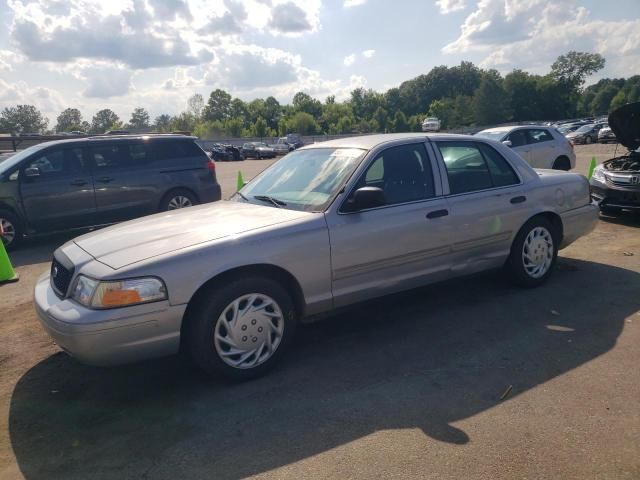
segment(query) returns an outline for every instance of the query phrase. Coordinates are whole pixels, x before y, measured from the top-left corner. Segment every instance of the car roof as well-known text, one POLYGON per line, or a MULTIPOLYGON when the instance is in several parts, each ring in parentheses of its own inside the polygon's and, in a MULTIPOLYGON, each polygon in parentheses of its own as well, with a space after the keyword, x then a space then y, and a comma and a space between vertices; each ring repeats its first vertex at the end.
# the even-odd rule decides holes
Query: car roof
POLYGON ((356 148, 369 150, 379 145, 395 141, 418 139, 428 139, 433 141, 441 139, 462 139, 467 140, 472 138, 468 135, 437 133, 394 133, 390 134, 379 134, 355 136, 319 142, 302 147, 301 149, 324 148, 356 148))
POLYGON ((99 135, 87 137, 73 138, 47 141, 40 144, 44 147, 49 147, 48 146, 73 144, 83 142, 99 142, 125 140, 143 140, 147 141, 153 139, 187 139, 196 140, 197 137, 178 134, 144 134, 134 135, 128 134, 126 135, 99 135))

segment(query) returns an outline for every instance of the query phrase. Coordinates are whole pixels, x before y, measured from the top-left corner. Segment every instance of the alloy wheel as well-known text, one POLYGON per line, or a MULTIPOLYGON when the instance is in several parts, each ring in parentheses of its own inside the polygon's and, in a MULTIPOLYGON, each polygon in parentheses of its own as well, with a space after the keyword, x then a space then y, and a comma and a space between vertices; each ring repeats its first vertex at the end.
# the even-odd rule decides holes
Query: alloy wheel
POLYGON ((238 369, 249 369, 254 368, 264 363, 273 356, 282 341, 284 332, 284 318, 280 307, 277 302, 267 295, 256 293, 243 295, 232 302, 222 311, 215 325, 214 338, 214 344, 217 353, 224 363, 238 369))
POLYGON ((11 244, 15 240, 16 232, 15 226, 9 220, 4 218, 0 218, 0 224, 2 227, 3 234, 2 235, 2 239, 5 245, 11 244))
POLYGON ((172 210, 189 207, 193 205, 192 201, 187 197, 183 195, 175 195, 168 203, 167 209, 172 210))
POLYGON ((553 261, 554 251, 554 247, 553 238, 550 232, 546 228, 538 226, 532 229, 528 234, 523 244, 522 257, 524 268, 527 274, 533 278, 539 278, 545 275, 549 269, 553 261))

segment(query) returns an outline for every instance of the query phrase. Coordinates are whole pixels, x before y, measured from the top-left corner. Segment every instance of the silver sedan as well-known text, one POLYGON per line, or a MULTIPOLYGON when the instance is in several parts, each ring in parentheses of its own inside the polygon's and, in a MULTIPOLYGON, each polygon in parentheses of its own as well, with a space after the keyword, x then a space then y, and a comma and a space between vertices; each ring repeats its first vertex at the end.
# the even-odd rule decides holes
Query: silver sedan
POLYGON ((311 145, 290 153, 244 186, 231 200, 148 216, 76 238, 56 251, 50 272, 42 276, 35 287, 35 306, 42 324, 64 351, 88 364, 111 365, 188 350, 199 366, 208 372, 242 379, 260 375, 277 362, 293 339, 297 323, 346 305, 441 280, 501 267, 519 285, 532 288, 545 282, 552 273, 558 250, 594 229, 598 209, 590 203, 588 181, 581 175, 555 171, 535 171, 519 156, 501 143, 476 137, 435 134, 394 134, 349 138, 311 145))

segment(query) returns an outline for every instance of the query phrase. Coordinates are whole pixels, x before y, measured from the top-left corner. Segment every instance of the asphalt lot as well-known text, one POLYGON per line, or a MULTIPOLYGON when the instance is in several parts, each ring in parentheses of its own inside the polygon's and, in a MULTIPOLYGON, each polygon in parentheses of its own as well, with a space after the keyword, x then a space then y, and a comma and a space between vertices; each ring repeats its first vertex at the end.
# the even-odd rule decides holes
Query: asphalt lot
MULTIPOLYGON (((264 378, 243 385, 211 382, 180 356, 112 369, 84 367, 60 352, 38 325, 29 298, 35 278, 46 269, 54 248, 74 235, 64 235, 35 240, 11 256, 22 280, 0 288, 0 478, 50 479, 55 478, 292 478, 469 478, 476 479, 550 478, 640 478, 640 218, 628 216, 603 218, 594 232, 561 252, 556 273, 544 287, 526 291, 507 285, 497 273, 442 284, 370 302, 299 330, 297 342, 283 365, 264 378)), ((238 169, 248 180, 272 162, 251 160, 216 165, 225 197, 233 193, 238 169)), ((592 155, 600 161, 610 157, 614 146, 579 146, 577 172, 586 173, 592 155)))

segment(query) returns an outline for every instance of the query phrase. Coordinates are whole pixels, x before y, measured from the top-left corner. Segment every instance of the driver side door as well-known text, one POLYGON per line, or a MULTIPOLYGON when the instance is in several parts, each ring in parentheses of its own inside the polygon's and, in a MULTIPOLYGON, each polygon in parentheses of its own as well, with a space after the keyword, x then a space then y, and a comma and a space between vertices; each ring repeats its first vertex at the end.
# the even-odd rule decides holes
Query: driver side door
POLYGON ((336 307, 420 285, 446 277, 450 267, 449 234, 452 228, 446 201, 442 198, 440 184, 436 184, 434 173, 436 168, 423 143, 411 143, 387 148, 373 158, 338 211, 327 215, 331 246, 332 278, 332 291, 336 307), (357 189, 365 186, 382 188, 386 197, 384 205, 360 211, 351 211, 346 207, 357 189))

